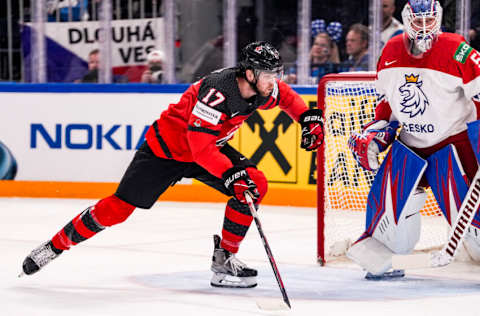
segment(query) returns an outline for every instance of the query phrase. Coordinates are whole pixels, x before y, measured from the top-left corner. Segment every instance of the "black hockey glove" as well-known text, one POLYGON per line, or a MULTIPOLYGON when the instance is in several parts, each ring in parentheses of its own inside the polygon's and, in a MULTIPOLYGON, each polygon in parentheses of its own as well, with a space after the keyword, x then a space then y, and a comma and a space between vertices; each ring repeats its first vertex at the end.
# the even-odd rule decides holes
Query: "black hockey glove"
POLYGON ((311 109, 304 112, 300 117, 299 123, 301 124, 302 130, 301 148, 309 151, 317 149, 323 142, 324 138, 324 133, 323 120, 322 116, 323 114, 322 110, 318 109, 311 109))
POLYGON ((249 192, 253 198, 254 202, 261 196, 256 185, 250 177, 247 172, 245 168, 241 166, 234 166, 223 173, 222 177, 226 188, 240 203, 246 204, 245 193, 249 192))

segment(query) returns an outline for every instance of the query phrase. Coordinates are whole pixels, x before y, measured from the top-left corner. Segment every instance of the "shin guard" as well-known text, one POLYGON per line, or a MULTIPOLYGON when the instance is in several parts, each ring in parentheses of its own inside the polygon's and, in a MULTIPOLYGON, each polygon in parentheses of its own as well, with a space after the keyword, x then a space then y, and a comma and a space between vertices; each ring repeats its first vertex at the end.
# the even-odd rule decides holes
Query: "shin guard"
POLYGON ((253 218, 247 205, 239 202, 233 198, 228 201, 226 208, 222 232, 221 247, 233 253, 237 253, 241 242, 244 238, 249 228, 253 218))
MULTIPOLYGON (((233 198, 228 201, 225 211, 225 214, 222 232, 222 237, 220 246, 224 249, 232 253, 237 253, 241 242, 244 238, 250 226, 253 219, 247 204, 240 203, 239 201, 233 198)), ((259 191, 260 195, 256 203, 260 203, 268 189, 268 183, 264 173, 255 168, 249 167, 247 171, 250 177, 255 183, 259 191)))
MULTIPOLYGON (((477 162, 477 166, 480 165, 480 120, 478 120, 467 124, 468 136, 477 162)), ((471 226, 472 230, 469 234, 476 238, 478 236, 480 236, 480 234, 473 230, 474 227, 477 231, 480 230, 480 210, 477 210, 474 218, 473 218, 471 226)))
POLYGON ((111 226, 124 221, 133 211, 135 207, 121 200, 117 196, 111 196, 101 200, 94 206, 88 208, 78 215, 57 233, 52 239, 53 246, 58 249, 63 250, 67 250, 73 245, 75 245, 90 238, 102 230, 107 226, 111 226))
POLYGON ((84 211, 78 215, 64 227, 52 238, 52 242, 55 248, 63 250, 68 250, 73 245, 75 245, 91 237, 105 228, 93 219, 91 211, 93 206, 88 208, 84 211))

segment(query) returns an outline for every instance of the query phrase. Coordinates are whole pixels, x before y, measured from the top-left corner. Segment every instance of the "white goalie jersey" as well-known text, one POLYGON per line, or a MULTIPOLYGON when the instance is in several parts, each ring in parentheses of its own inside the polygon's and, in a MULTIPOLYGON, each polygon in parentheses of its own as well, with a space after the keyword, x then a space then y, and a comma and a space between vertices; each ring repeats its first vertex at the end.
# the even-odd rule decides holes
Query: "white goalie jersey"
POLYGON ((424 148, 432 146, 451 136, 467 130, 466 124, 480 118, 479 112, 480 100, 480 54, 466 43, 462 36, 450 33, 441 33, 432 49, 419 58, 412 57, 408 52, 402 35, 396 36, 387 43, 377 65, 377 76, 376 87, 380 95, 376 111, 376 119, 393 120, 398 120, 402 128, 400 139, 408 146, 419 148, 424 148))

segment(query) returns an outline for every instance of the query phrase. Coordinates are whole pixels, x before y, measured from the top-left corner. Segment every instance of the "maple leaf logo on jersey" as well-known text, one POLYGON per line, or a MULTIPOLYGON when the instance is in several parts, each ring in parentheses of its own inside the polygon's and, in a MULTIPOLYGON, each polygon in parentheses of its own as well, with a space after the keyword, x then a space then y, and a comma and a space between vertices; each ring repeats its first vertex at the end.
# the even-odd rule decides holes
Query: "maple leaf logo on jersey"
POLYGON ((404 113, 409 114, 410 118, 414 117, 419 114, 423 114, 429 104, 428 100, 421 88, 423 82, 419 80, 419 75, 409 74, 411 75, 405 75, 406 82, 399 89, 402 99, 401 104, 403 107, 400 112, 404 113))

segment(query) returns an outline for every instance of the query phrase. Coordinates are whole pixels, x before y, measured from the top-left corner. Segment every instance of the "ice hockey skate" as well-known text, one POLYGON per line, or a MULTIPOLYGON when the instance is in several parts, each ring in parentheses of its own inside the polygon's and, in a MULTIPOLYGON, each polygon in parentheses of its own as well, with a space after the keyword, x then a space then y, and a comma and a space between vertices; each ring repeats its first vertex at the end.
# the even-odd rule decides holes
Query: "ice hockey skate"
POLYGON ((256 277, 257 275, 257 270, 247 267, 246 264, 237 259, 234 254, 220 247, 220 243, 221 239, 219 235, 214 235, 214 253, 213 253, 211 269, 214 272, 211 280, 211 285, 215 287, 238 288, 251 288, 257 285, 256 277))
POLYGON ((47 241, 36 248, 26 257, 22 265, 23 271, 19 276, 21 276, 24 274, 30 275, 35 273, 61 254, 63 250, 56 249, 53 245, 51 241, 47 241))

